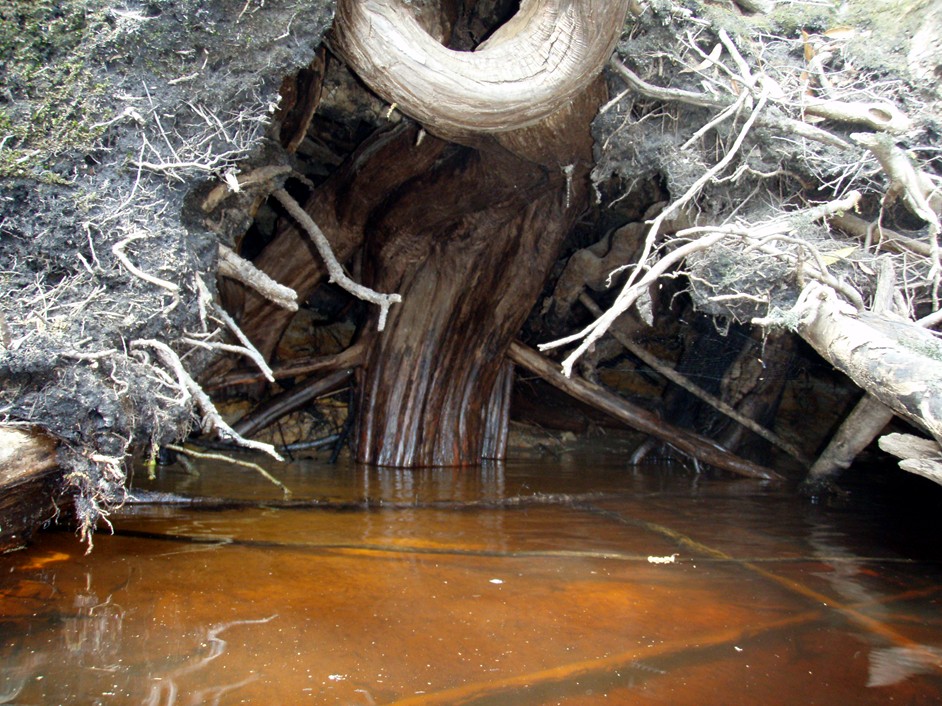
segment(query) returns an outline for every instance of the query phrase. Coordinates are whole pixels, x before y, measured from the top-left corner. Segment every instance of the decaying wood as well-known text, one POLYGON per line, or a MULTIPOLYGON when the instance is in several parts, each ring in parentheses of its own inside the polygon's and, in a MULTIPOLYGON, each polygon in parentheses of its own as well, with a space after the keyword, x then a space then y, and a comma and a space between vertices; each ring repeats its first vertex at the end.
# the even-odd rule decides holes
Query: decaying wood
POLYGON ((56 456, 56 443, 51 438, 36 430, 5 426, 0 426, 0 553, 23 547, 38 527, 44 522, 57 514, 56 501, 61 475, 56 456))
POLYGON ((802 107, 805 113, 835 121, 864 125, 872 129, 891 132, 904 132, 911 128, 911 120, 894 104, 884 101, 867 102, 851 101, 825 100, 809 98, 802 107))
POLYGON ((902 459, 899 463, 900 468, 909 472, 921 475, 937 483, 942 484, 942 448, 937 442, 908 434, 893 433, 881 437, 878 443, 881 449, 892 455, 902 459))
MULTIPOLYGON (((662 362, 624 334, 617 323, 609 331, 630 353, 667 379, 708 404, 722 414, 766 440, 787 453, 803 465, 809 465, 810 461, 804 453, 792 444, 782 439, 770 430, 744 415, 721 399, 704 390, 668 365, 662 362)), ((603 312, 584 292, 578 299, 594 316, 599 317, 603 312)))
POLYGON ((298 410, 319 397, 332 393, 348 385, 353 372, 351 369, 343 369, 324 376, 310 379, 270 399, 266 404, 247 415, 233 425, 233 429, 242 436, 250 436, 265 428, 284 416, 298 410))
POLYGON ((519 12, 473 52, 454 51, 443 46, 424 29, 407 4, 396 0, 342 0, 338 5, 334 29, 336 51, 376 93, 436 134, 450 138, 473 133, 510 131, 537 123, 567 104, 602 71, 623 28, 629 0, 529 0, 521 3, 519 12))
MULTIPOLYGON (((827 360, 847 375, 860 387, 898 414, 928 431, 936 439, 942 438, 942 344, 931 333, 911 322, 858 311, 842 300, 832 288, 813 281, 806 286, 792 311, 787 315, 797 332, 827 360)), ((767 319, 753 323, 768 323, 767 319)))
POLYGON ((844 469, 848 468, 854 460, 890 422, 893 416, 893 411, 869 394, 865 394, 845 419, 824 450, 809 470, 805 483, 809 486, 814 487, 844 469))
POLYGON ((656 437, 682 452, 706 464, 743 476, 768 480, 783 480, 782 476, 773 470, 738 457, 730 453, 711 440, 686 430, 675 427, 660 419, 653 413, 632 404, 613 393, 576 376, 565 376, 560 372, 558 364, 516 340, 507 351, 510 359, 576 399, 604 412, 637 430, 656 437))

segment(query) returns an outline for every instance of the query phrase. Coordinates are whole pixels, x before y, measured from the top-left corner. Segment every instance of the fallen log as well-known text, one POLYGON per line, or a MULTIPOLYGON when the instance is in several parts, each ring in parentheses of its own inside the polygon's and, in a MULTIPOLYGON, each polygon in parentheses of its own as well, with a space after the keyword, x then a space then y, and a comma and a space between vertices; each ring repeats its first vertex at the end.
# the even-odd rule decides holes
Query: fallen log
POLYGON ((0 426, 0 554, 24 547, 36 529, 58 513, 56 502, 61 480, 61 472, 58 466, 55 441, 37 430, 0 426))
POLYGON ((818 353, 850 378, 854 383, 902 417, 928 431, 937 441, 942 438, 942 344, 928 331, 914 323, 857 310, 842 300, 832 288, 813 281, 806 286, 794 308, 780 320, 773 317, 752 322, 761 325, 791 325, 818 353))
POLYGON ((773 470, 734 455, 708 438, 674 426, 657 417, 654 413, 636 406, 607 390, 576 376, 566 377, 558 364, 518 341, 514 341, 508 351, 508 358, 578 400, 600 410, 639 431, 657 437, 683 453, 711 466, 743 476, 768 480, 785 480, 782 476, 773 470))

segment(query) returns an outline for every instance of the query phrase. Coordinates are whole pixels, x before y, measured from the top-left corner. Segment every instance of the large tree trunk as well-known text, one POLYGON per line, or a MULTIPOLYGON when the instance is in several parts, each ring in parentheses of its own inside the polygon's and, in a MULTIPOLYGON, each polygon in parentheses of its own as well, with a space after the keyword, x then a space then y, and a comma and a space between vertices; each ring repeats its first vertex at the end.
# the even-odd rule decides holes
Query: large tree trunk
MULTIPOLYGON (((535 302, 565 235, 586 204, 591 151, 589 123, 604 92, 598 82, 572 104, 535 128, 529 128, 523 141, 531 152, 525 159, 486 139, 476 149, 454 146, 433 168, 415 180, 369 224, 363 276, 375 290, 401 293, 404 303, 393 308, 382 333, 371 322, 364 331, 369 350, 359 386, 358 459, 366 463, 395 466, 467 465, 479 463, 484 456, 501 455, 508 420, 503 365, 507 349, 535 302), (568 175, 558 165, 574 165, 568 175)), ((502 143, 513 144, 513 133, 502 143)))
MULTIPOLYGON (((342 260, 361 248, 364 284, 379 292, 399 293, 403 302, 393 307, 382 331, 374 318, 361 327, 359 338, 365 349, 364 364, 358 378, 357 457, 366 463, 395 466, 467 465, 503 455, 508 419, 506 350, 535 302, 566 233, 586 205, 592 157, 591 122, 605 96, 603 80, 596 79, 621 28, 626 0, 606 4, 601 15, 587 2, 522 2, 521 15, 492 37, 486 51, 454 52, 434 43, 435 51, 496 82, 496 92, 506 94, 503 110, 527 116, 521 121, 485 126, 490 95, 481 95, 461 125, 434 120, 418 107, 440 103, 437 89, 423 90, 416 104, 397 94, 383 96, 441 135, 460 140, 460 145, 405 127, 368 141, 304 206, 342 260), (527 84, 528 69, 504 87, 493 56, 503 56, 507 68, 538 65, 527 84), (546 102, 545 82, 557 72, 568 74, 565 90, 546 102), (516 45, 542 47, 535 55, 510 56, 516 45), (566 20, 558 28, 548 21, 556 16, 566 20)), ((324 275, 305 235, 290 227, 254 263, 273 278, 295 289, 303 301, 324 275)), ((344 2, 336 27, 336 45, 369 84, 373 79, 356 38, 373 37, 371 26, 354 26, 361 13, 391 12, 420 36, 425 31, 408 19, 407 8, 389 0, 364 3, 344 2)), ((242 308, 241 323, 263 354, 270 355, 290 316, 251 294, 242 308)), ((378 57, 384 71, 390 60, 378 57)))

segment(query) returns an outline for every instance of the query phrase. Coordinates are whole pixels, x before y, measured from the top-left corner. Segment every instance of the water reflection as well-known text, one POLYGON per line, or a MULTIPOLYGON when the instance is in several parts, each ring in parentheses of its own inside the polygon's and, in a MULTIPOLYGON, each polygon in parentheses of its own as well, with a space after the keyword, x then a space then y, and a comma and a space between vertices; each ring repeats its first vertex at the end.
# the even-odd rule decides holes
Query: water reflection
POLYGON ((451 469, 410 472, 299 466, 280 475, 305 507, 280 505, 280 494, 252 480, 235 487, 229 469, 204 468, 198 477, 165 472, 154 488, 179 494, 181 488, 238 502, 130 508, 115 519, 116 535, 99 535, 90 557, 70 534, 46 534, 31 551, 0 557, 0 703, 118 703, 164 705, 217 703, 422 704, 669 703, 673 704, 932 703, 942 697, 939 655, 942 625, 934 616, 940 592, 938 564, 913 560, 877 543, 860 546, 860 531, 882 520, 868 514, 830 514, 762 484, 700 480, 695 488, 684 475, 626 475, 617 467, 507 467, 495 464, 475 473, 451 469), (677 554, 676 563, 652 563, 647 559, 677 554))

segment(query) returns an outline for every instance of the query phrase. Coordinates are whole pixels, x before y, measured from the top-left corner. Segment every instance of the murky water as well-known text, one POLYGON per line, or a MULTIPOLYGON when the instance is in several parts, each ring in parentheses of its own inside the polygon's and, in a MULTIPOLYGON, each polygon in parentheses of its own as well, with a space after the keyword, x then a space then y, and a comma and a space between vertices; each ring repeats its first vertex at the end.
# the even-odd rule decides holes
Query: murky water
POLYGON ((937 487, 925 488, 926 503, 905 513, 858 498, 842 509, 814 506, 780 490, 749 481, 702 481, 653 467, 639 472, 572 461, 564 465, 495 466, 481 470, 382 471, 299 463, 278 472, 294 492, 288 507, 278 491, 245 469, 203 468, 199 477, 165 469, 152 489, 250 502, 226 505, 130 506, 112 518, 116 534, 98 533, 90 556, 70 533, 43 534, 31 549, 0 558, 0 703, 33 704, 589 704, 930 704, 942 702, 942 551, 925 531, 938 517, 937 487))

